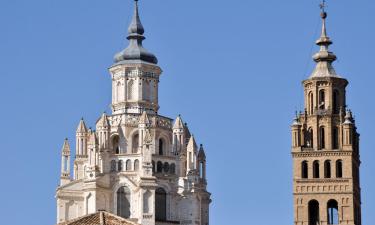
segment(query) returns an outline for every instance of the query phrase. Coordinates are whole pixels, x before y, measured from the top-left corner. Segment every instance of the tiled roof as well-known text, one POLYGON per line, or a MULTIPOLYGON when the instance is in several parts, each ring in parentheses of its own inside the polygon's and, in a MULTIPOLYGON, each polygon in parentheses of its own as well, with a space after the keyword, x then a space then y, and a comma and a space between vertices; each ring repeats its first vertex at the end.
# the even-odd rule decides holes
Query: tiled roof
POLYGON ((57 224, 60 225, 140 225, 138 224, 133 222, 109 213, 102 211, 103 212, 99 212, 82 217, 69 221, 57 224))

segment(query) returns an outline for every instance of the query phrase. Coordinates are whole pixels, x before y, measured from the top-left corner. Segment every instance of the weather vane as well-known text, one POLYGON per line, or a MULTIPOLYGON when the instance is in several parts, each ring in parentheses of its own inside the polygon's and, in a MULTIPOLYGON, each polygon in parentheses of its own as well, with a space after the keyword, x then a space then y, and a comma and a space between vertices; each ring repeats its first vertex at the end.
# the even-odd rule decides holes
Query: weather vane
POLYGON ((326 4, 326 0, 322 0, 322 4, 321 2, 320 7, 323 13, 324 11, 325 13, 326 4))

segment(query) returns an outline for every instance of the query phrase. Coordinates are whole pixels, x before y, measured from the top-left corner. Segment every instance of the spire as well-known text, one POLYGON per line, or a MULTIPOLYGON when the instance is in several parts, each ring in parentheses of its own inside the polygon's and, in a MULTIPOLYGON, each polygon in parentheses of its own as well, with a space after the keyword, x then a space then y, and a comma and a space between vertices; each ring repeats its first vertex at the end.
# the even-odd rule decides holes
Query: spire
POLYGON ((140 125, 141 124, 145 124, 148 125, 150 122, 147 114, 146 111, 144 111, 139 120, 140 125))
POLYGON ((196 151, 197 145, 194 137, 193 134, 190 138, 187 146, 188 150, 192 150, 194 152, 196 151))
POLYGON ((133 17, 128 29, 128 35, 127 39, 129 40, 129 44, 127 48, 119 53, 115 55, 115 60, 114 58, 115 63, 119 63, 124 61, 133 60, 141 60, 153 64, 157 64, 158 60, 154 55, 146 50, 142 45, 142 43, 145 38, 143 35, 144 33, 144 29, 142 24, 140 20, 138 6, 138 0, 134 0, 135 2, 135 7, 133 17))
POLYGON ((99 127, 105 127, 103 128, 109 127, 109 123, 107 114, 104 112, 99 120, 97 124, 99 127))
POLYGON ((67 156, 71 155, 70 154, 70 147, 68 139, 66 138, 64 141, 64 142, 62 150, 62 155, 67 156))
POLYGON ((320 46, 320 51, 316 53, 313 57, 314 60, 317 64, 310 78, 319 77, 339 77, 336 73, 334 67, 333 69, 332 63, 337 59, 336 55, 332 52, 329 51, 329 46, 333 43, 330 39, 327 34, 326 20, 328 15, 326 11, 325 12, 326 3, 325 5, 325 0, 323 0, 323 4, 322 2, 321 7, 322 29, 320 38, 316 41, 316 45, 320 46))
POLYGON ((181 118, 181 115, 179 115, 176 119, 174 124, 173 129, 183 129, 184 127, 184 125, 181 118))
POLYGON ((198 160, 201 161, 205 161, 206 157, 204 149, 202 144, 201 143, 198 155, 198 160))
POLYGON ((84 119, 82 118, 79 123, 78 128, 77 126, 77 131, 75 132, 80 133, 85 133, 87 132, 87 128, 85 124, 84 119))

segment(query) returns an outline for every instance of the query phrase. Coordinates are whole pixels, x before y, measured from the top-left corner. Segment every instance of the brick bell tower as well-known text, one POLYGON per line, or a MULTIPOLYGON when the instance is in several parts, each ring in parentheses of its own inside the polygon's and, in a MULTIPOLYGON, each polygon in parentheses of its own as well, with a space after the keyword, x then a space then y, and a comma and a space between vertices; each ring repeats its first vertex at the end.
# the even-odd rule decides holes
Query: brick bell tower
POLYGON ((316 43, 321 50, 313 56, 316 66, 311 76, 303 82, 305 105, 305 112, 297 114, 292 125, 292 153, 294 170, 293 175, 294 215, 294 225, 325 225, 329 224, 340 225, 361 225, 361 203, 359 169, 360 165, 359 146, 359 136, 352 113, 346 106, 346 88, 349 82, 337 74, 331 64, 336 60, 336 55, 327 48, 333 43, 327 35, 326 26, 327 13, 323 2, 321 16, 323 25, 321 36, 316 43))

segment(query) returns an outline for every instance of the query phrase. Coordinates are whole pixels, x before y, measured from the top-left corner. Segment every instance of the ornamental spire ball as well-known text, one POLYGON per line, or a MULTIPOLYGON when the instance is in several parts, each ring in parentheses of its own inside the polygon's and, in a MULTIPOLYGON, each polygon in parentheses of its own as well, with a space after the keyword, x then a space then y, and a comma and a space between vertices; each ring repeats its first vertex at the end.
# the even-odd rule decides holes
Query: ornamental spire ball
POLYGON ((119 53, 115 55, 114 59, 115 63, 121 63, 132 60, 140 60, 148 63, 157 64, 158 61, 154 54, 149 52, 143 47, 142 43, 145 38, 143 35, 144 33, 144 28, 141 22, 139 14, 138 0, 134 0, 135 2, 134 14, 133 15, 132 20, 128 28, 128 35, 127 39, 129 40, 129 44, 127 48, 119 53))

